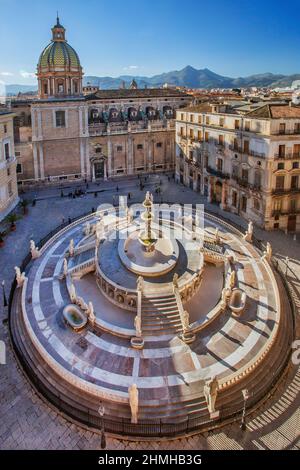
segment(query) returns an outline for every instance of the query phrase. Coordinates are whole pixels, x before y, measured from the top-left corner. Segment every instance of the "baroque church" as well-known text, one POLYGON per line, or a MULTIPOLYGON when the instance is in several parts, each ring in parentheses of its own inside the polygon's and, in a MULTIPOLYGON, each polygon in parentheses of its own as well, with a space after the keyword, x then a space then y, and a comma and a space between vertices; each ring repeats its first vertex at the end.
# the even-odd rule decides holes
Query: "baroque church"
POLYGON ((175 119, 176 109, 186 106, 191 101, 192 97, 176 89, 162 88, 151 88, 139 89, 134 79, 129 88, 103 90, 93 87, 83 88, 83 70, 77 53, 66 40, 66 31, 58 18, 52 30, 52 40, 44 49, 40 55, 37 68, 38 88, 38 95, 36 99, 24 100, 17 99, 12 102, 12 108, 16 116, 14 120, 15 148, 16 152, 18 184, 26 186, 38 183, 56 183, 65 180, 81 180, 94 181, 98 179, 126 175, 133 175, 152 172, 173 171, 175 167, 175 119))

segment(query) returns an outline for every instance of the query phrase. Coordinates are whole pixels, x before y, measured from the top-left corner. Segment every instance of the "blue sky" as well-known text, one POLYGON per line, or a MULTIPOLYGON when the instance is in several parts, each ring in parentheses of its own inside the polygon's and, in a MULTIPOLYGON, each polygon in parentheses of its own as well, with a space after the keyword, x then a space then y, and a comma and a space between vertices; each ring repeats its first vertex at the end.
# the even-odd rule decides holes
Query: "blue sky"
POLYGON ((62 24, 67 28, 67 40, 77 50, 86 75, 116 76, 125 74, 140 75, 152 75, 172 70, 178 70, 189 64, 197 68, 206 67, 220 74, 230 76, 242 76, 258 73, 268 72, 289 74, 300 73, 300 1, 288 0, 284 2, 276 0, 216 0, 210 1, 192 0, 53 0, 0 0, 1 25, 0 30, 0 79, 6 83, 17 83, 30 84, 35 82, 34 74, 39 55, 50 39, 57 8, 62 24))

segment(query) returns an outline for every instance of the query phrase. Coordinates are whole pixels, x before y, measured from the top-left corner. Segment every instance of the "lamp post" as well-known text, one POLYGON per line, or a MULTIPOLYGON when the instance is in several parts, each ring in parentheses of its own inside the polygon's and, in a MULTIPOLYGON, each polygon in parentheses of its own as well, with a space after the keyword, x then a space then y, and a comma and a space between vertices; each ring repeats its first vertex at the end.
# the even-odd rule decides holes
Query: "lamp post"
POLYGON ((8 305, 8 304, 5 291, 5 282, 3 279, 2 284, 3 300, 3 307, 7 307, 8 305))
POLYGON ((106 439, 104 425, 104 417, 105 409, 102 402, 100 402, 100 405, 98 409, 98 412, 100 416, 101 420, 101 449, 105 449, 106 447, 106 439))
POLYGON ((249 393, 248 389, 243 389, 242 392, 244 401, 243 406, 243 410, 241 422, 240 427, 241 430, 244 431, 246 430, 246 407, 247 401, 249 398, 249 393))

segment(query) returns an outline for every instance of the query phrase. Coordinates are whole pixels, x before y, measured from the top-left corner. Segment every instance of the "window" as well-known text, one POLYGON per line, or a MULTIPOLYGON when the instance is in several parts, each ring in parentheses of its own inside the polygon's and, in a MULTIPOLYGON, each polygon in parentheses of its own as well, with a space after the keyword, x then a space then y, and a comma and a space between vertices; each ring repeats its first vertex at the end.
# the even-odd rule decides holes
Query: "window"
POLYGON ((291 199, 290 202, 290 212, 296 212, 296 209, 297 203, 296 199, 291 199))
POLYGON ((245 131, 250 131, 250 121, 245 121, 245 131))
POLYGON ((156 145, 157 148, 161 148, 162 147, 162 143, 161 142, 157 142, 156 145))
POLYGON ((137 148, 138 150, 142 150, 143 148, 143 144, 137 144, 137 148))
POLYGON ((217 163, 217 170, 222 172, 223 170, 223 160, 220 158, 218 158, 217 163))
POLYGON ((116 152, 121 152, 123 148, 121 148, 123 147, 118 145, 116 149, 118 151, 116 152))
POLYGON ((237 193, 236 191, 232 191, 232 205, 235 207, 237 207, 237 193))
POLYGON ((15 154, 16 157, 19 157, 20 156, 20 152, 18 151, 16 151, 15 154))
POLYGON ((208 116, 206 116, 206 120, 205 121, 206 125, 209 125, 210 123, 210 117, 208 116))
POLYGON ((300 144, 295 144, 293 148, 293 156, 295 157, 299 157, 300 159, 300 144))
POLYGON ((205 142, 208 142, 209 140, 209 133, 207 132, 205 132, 205 142))
POLYGON ((298 182, 299 178, 298 175, 293 175, 291 178, 291 189, 298 189, 298 182))
POLYGON ((201 115, 198 115, 198 124, 201 124, 202 120, 201 115))
POLYGON ((282 176, 276 176, 276 189, 284 189, 284 182, 285 178, 282 174, 282 176))
POLYGON ((277 170, 283 170, 284 168, 284 163, 278 163, 277 168, 277 170))
POLYGON ((247 140, 244 141, 244 146, 243 150, 245 154, 249 154, 249 141, 247 140))
POLYGON ((56 127, 65 127, 65 111, 56 111, 56 127))
POLYGON ((279 158, 284 158, 285 156, 285 145, 279 145, 278 151, 279 149, 278 154, 279 158))
POLYGON ((294 169, 298 169, 299 167, 299 162, 293 162, 292 167, 294 169))
POLYGON ((12 186, 12 182, 10 182, 12 181, 8 182, 8 194, 10 198, 13 194, 12 186))
POLYGON ((240 127, 240 121, 239 120, 235 120, 235 121, 234 125, 235 129, 239 129, 240 127))
POLYGON ((238 150, 238 139, 236 138, 234 138, 233 146, 234 150, 238 150))
POLYGON ((97 147, 95 150, 95 153, 101 153, 102 152, 102 148, 101 147, 97 147))
POLYGON ((248 182, 248 169, 242 169, 242 180, 246 182, 248 182))
POLYGON ((294 132, 295 134, 299 134, 300 132, 300 121, 299 123, 295 123, 294 126, 294 132))
POLYGON ((219 126, 222 127, 224 126, 224 118, 222 117, 220 117, 219 122, 219 126))
POLYGON ((254 179, 254 183, 256 187, 256 188, 260 189, 261 185, 261 173, 258 169, 258 171, 255 171, 254 179))
POLYGON ((279 126, 279 134, 285 134, 286 127, 285 123, 280 123, 279 126))
POLYGON ((7 126, 8 125, 4 124, 4 132, 6 135, 7 131, 7 126))
POLYGON ((9 166, 7 169, 7 176, 10 176, 11 172, 9 166))
POLYGON ((22 172, 22 164, 18 163, 16 167, 16 173, 17 173, 21 174, 22 172))
POLYGON ((5 143, 4 148, 6 161, 7 160, 10 158, 10 152, 9 143, 5 143))
POLYGON ((59 84, 58 82, 58 92, 59 94, 63 94, 64 92, 64 84, 60 82, 59 84))
POLYGON ((182 127, 180 127, 180 135, 183 136, 184 134, 184 128, 182 127))
POLYGON ((194 116, 192 113, 190 116, 190 122, 192 122, 193 124, 194 120, 194 116))
POLYGON ((218 143, 220 146, 224 146, 224 137, 223 135, 219 135, 218 139, 218 143))
POLYGON ((247 210, 247 197, 243 195, 242 198, 241 203, 242 201, 242 206, 241 208, 243 212, 246 212, 247 210))
POLYGON ((46 94, 47 96, 48 92, 48 85, 45 83, 44 82, 43 88, 44 94, 46 94))
POLYGON ((253 201, 253 206, 255 210, 259 211, 260 209, 260 203, 258 199, 254 198, 253 201))
POLYGON ((185 114, 181 113, 181 118, 180 118, 183 122, 184 118, 184 115, 185 114))
POLYGON ((189 152, 189 159, 192 159, 193 157, 193 152, 191 149, 189 152))
POLYGON ((76 93, 77 95, 78 91, 78 82, 76 81, 74 81, 74 93, 76 93))
POLYGON ((189 135, 190 139, 194 139, 194 130, 192 129, 189 130, 189 135))
POLYGON ((232 176, 235 180, 238 176, 238 167, 236 164, 232 166, 232 176))
POLYGON ((282 203, 280 199, 276 199, 275 201, 274 199, 274 203, 273 208, 275 212, 279 212, 281 211, 281 207, 282 203))
POLYGON ((201 131, 198 130, 197 135, 198 142, 199 141, 203 140, 202 139, 201 131))

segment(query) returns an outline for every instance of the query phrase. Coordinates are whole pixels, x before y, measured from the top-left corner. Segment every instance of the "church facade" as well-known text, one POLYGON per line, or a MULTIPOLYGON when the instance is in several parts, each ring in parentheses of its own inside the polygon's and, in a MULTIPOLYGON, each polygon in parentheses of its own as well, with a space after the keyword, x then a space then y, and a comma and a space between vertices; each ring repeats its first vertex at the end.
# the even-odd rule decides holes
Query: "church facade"
POLYGON ((125 175, 175 170, 175 120, 176 109, 186 106, 193 97, 175 89, 139 89, 134 80, 128 89, 110 90, 95 90, 91 93, 84 92, 82 84, 83 72, 77 52, 66 42, 65 29, 58 19, 52 30, 52 40, 41 53, 37 67, 38 89, 38 98, 29 102, 13 101, 12 106, 16 116, 14 123, 18 181, 20 185, 42 184, 60 182, 64 180, 94 180, 125 175))

